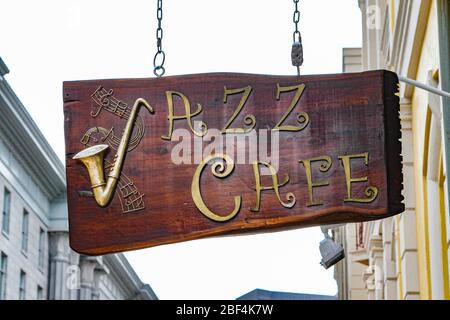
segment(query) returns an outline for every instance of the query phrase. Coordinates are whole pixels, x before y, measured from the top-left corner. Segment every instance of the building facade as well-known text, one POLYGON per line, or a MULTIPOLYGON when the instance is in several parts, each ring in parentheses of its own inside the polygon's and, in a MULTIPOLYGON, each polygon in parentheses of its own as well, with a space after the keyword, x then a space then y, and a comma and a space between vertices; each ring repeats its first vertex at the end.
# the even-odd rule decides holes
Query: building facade
MULTIPOLYGON (((336 265, 335 272, 340 299, 450 299, 449 264, 450 226, 449 222, 447 169, 450 158, 450 117, 450 100, 400 82, 399 90, 402 133, 402 144, 405 212, 391 218, 364 223, 350 224, 334 229, 334 238, 345 247, 347 258, 336 265)), ((358 0, 362 15, 363 47, 344 49, 344 72, 384 69, 392 70, 398 74, 450 93, 449 53, 450 37, 450 0, 403 1, 399 0, 358 0)))
POLYGON ((0 57, 0 207, 2 211, 0 218, 0 299, 87 299, 158 299, 148 284, 143 284, 124 256, 120 254, 92 257, 80 255, 70 249, 69 244, 64 166, 49 145, 4 77, 9 71, 0 57))

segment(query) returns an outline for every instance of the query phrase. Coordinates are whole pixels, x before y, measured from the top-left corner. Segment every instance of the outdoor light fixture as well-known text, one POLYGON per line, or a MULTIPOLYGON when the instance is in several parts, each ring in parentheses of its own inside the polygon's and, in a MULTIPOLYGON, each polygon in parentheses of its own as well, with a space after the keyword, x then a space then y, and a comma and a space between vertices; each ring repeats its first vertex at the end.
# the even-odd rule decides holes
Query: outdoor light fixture
POLYGON ((332 266, 341 260, 345 257, 345 253, 343 247, 339 244, 334 241, 329 235, 327 227, 322 227, 321 225, 321 229, 325 237, 325 239, 320 242, 319 248, 322 258, 320 264, 326 269, 332 266))

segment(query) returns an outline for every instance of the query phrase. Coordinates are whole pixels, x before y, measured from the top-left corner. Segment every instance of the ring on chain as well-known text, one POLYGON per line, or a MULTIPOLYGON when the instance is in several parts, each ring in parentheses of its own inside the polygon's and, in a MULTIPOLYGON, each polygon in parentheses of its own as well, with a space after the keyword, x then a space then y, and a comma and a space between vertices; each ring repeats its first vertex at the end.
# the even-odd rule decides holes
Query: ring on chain
POLYGON ((302 42, 300 41, 301 37, 300 31, 294 31, 293 36, 293 42, 302 42))
POLYGON ((155 67, 153 72, 155 76, 160 77, 162 77, 163 76, 165 72, 165 68, 162 66, 159 66, 155 67))

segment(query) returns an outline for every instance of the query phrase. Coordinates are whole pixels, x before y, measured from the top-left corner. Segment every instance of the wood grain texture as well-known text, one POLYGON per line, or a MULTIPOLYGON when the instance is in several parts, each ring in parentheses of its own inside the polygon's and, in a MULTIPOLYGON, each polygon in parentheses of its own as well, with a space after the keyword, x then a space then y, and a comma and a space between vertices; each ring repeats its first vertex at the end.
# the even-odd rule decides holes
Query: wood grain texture
MULTIPOLYGON (((396 95, 398 80, 394 73, 382 70, 362 73, 295 77, 221 73, 176 76, 147 79, 97 80, 65 82, 63 91, 65 123, 66 159, 70 238, 71 247, 77 252, 95 255, 141 248, 211 236, 269 231, 325 224, 364 221, 387 217, 403 211, 399 107, 399 100, 396 95), (256 130, 273 128, 286 111, 295 92, 284 93, 276 100, 277 83, 281 86, 292 86, 304 83, 306 87, 298 105, 286 120, 285 124, 296 125, 296 114, 301 111, 309 114, 310 122, 302 132, 280 132, 279 165, 280 181, 288 173, 291 181, 279 190, 284 198, 289 191, 296 196, 296 205, 290 209, 281 206, 273 191, 262 192, 260 212, 252 212, 248 209, 256 204, 255 179, 251 164, 237 164, 232 174, 224 179, 218 179, 211 174, 211 167, 207 166, 201 177, 202 196, 208 207, 219 214, 230 213, 234 206, 233 196, 243 195, 240 212, 232 220, 225 222, 213 222, 198 211, 191 197, 191 182, 198 163, 175 165, 171 159, 172 148, 179 142, 160 139, 168 130, 166 91, 178 91, 187 96, 194 112, 198 102, 203 106, 203 112, 192 119, 204 121, 210 129, 222 129, 235 110, 242 95, 230 95, 225 105, 223 101, 224 87, 232 89, 251 85, 253 90, 244 108, 230 127, 243 127, 243 120, 246 114, 256 115, 256 130), (90 114, 98 108, 91 96, 99 86, 114 90, 114 96, 131 107, 137 98, 145 98, 155 110, 155 114, 140 111, 145 133, 137 147, 127 153, 122 173, 131 180, 144 197, 145 209, 124 214, 118 192, 107 208, 98 207, 93 197, 85 196, 91 189, 87 168, 71 157, 85 147, 80 141, 87 130, 93 127, 113 128, 119 137, 127 121, 104 110, 95 118, 90 114), (361 159, 351 161, 352 177, 368 177, 368 183, 352 183, 352 193, 361 199, 369 185, 378 187, 379 193, 372 203, 352 203, 343 201, 347 194, 344 168, 338 156, 369 152, 368 167, 361 159), (333 162, 329 171, 325 173, 319 171, 318 165, 314 165, 312 172, 315 181, 329 180, 328 186, 314 188, 314 198, 323 201, 324 205, 308 207, 308 186, 304 168, 298 161, 325 155, 330 156, 333 162)), ((180 99, 175 98, 175 115, 184 114, 184 109, 180 99)), ((189 129, 186 121, 176 120, 173 129, 189 129)), ((111 161, 116 151, 110 149, 105 159, 111 161)), ((270 185, 270 177, 262 177, 262 184, 270 185)))

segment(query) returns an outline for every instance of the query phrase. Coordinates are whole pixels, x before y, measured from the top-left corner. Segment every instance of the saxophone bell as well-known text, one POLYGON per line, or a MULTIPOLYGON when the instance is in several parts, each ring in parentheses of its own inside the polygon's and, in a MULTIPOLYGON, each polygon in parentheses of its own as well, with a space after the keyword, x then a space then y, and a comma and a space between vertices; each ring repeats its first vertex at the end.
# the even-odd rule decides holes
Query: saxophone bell
POLYGON ((75 155, 73 158, 81 161, 86 167, 90 177, 91 185, 96 201, 102 208, 108 204, 100 199, 104 199, 104 186, 106 185, 104 177, 103 163, 104 155, 109 147, 110 146, 102 144, 100 145, 96 145, 83 150, 75 155))

